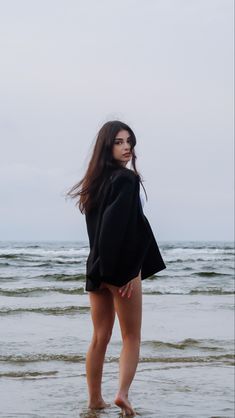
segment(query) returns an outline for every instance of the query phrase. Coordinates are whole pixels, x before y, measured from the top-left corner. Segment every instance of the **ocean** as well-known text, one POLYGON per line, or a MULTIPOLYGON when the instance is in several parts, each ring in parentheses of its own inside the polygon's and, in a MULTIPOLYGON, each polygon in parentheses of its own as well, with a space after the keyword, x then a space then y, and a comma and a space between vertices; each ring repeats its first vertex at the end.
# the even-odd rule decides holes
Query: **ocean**
MULTIPOLYGON (((89 250, 88 242, 2 242, 0 249, 0 418, 31 418, 69 418, 120 417, 120 409, 112 403, 118 384, 118 364, 121 342, 119 325, 116 317, 112 338, 106 353, 103 374, 103 398, 112 405, 103 411, 91 412, 87 407, 88 394, 86 385, 85 358, 92 332, 88 294, 85 290, 85 265, 89 250)), ((157 242, 167 268, 142 282, 143 300, 142 340, 139 365, 130 390, 130 400, 138 415, 146 418, 185 417, 234 417, 234 246, 232 242, 165 242, 157 242)))

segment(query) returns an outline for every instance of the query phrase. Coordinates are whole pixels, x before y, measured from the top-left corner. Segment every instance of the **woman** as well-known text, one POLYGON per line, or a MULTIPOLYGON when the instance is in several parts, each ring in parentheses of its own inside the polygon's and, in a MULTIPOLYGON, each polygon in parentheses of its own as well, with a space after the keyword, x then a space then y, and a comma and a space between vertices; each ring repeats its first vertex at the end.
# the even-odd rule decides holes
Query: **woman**
POLYGON ((166 267, 162 258, 156 241, 148 221, 143 212, 139 192, 141 180, 136 168, 135 161, 136 157, 135 150, 136 140, 133 130, 127 125, 119 121, 111 121, 104 124, 98 134, 91 159, 86 173, 83 179, 71 189, 68 194, 72 197, 80 196, 77 204, 81 212, 85 214, 90 250, 86 265, 86 289, 89 293, 92 320, 94 329, 91 343, 86 358, 86 369, 88 389, 90 398, 88 406, 93 409, 102 409, 109 405, 102 399, 101 388, 103 366, 107 345, 110 341, 116 313, 119 321, 123 344, 119 365, 119 387, 114 401, 116 405, 120 407, 125 415, 136 415, 128 397, 129 389, 135 374, 139 358, 141 335, 142 303, 142 296, 141 281, 166 267), (128 169, 126 166, 130 159, 134 170, 128 169))

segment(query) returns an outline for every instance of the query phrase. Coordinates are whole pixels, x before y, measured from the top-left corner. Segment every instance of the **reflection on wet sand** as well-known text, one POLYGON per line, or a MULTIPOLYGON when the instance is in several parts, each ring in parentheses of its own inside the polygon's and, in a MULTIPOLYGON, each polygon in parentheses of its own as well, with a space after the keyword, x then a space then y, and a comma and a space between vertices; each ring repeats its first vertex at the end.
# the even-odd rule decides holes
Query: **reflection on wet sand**
POLYGON ((79 418, 106 418, 110 416, 114 417, 116 415, 117 418, 120 418, 124 416, 122 413, 123 412, 118 411, 116 407, 111 407, 109 408, 102 409, 100 410, 96 409, 92 410, 90 409, 84 408, 82 412, 80 413, 79 418))

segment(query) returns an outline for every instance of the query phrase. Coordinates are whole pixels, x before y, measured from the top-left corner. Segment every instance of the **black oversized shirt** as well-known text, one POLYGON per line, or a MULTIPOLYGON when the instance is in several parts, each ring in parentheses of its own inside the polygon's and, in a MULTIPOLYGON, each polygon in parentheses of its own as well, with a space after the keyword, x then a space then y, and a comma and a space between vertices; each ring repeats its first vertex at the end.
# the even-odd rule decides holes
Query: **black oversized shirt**
POLYGON ((126 168, 122 168, 114 171, 107 181, 102 197, 98 206, 94 208, 85 215, 90 248, 90 252, 86 264, 86 291, 93 291, 99 288, 102 281, 120 287, 127 283, 138 275, 141 268, 141 278, 142 280, 166 268, 150 225, 146 217, 143 212, 139 194, 140 183, 139 176, 135 174, 132 170, 126 168))

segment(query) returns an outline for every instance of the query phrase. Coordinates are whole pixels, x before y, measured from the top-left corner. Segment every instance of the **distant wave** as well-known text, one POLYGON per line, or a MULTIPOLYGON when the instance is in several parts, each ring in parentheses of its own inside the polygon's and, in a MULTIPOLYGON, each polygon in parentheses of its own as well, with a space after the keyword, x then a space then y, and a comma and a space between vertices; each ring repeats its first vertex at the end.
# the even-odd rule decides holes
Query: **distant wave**
POLYGON ((39 267, 55 267, 58 265, 71 265, 82 264, 82 260, 77 259, 79 260, 72 261, 67 259, 66 261, 56 260, 50 260, 42 262, 42 261, 30 259, 24 260, 26 259, 20 259, 21 262, 25 261, 28 264, 26 265, 32 267, 30 268, 39 267))
POLYGON ((18 259, 20 255, 26 255, 24 254, 0 254, 0 258, 7 259, 12 259, 16 258, 18 259))
POLYGON ((37 276, 38 279, 42 279, 60 281, 84 281, 85 277, 85 275, 83 274, 76 274, 72 275, 62 274, 55 273, 57 274, 48 274, 37 276))
MULTIPOLYGON (((184 263, 184 264, 187 263, 192 262, 190 263, 201 262, 207 262, 211 261, 211 258, 204 258, 201 257, 197 258, 179 258, 167 261, 167 264, 184 263)), ((222 257, 224 258, 219 258, 218 262, 219 261, 221 262, 224 261, 230 261, 232 260, 231 257, 222 257)))
POLYGON ((14 262, 18 262, 19 266, 23 265, 28 267, 30 266, 31 268, 38 267, 55 267, 59 265, 70 265, 68 266, 81 264, 85 261, 84 260, 80 258, 74 259, 64 258, 64 260, 58 259, 44 260, 33 257, 30 254, 27 258, 25 254, 21 257, 17 255, 11 254, 13 255, 0 255, 0 267, 3 266, 14 266, 17 264, 4 261, 5 259, 14 262))
MULTIPOLYGON (((36 279, 42 280, 53 281, 66 281, 64 282, 71 281, 84 281, 85 279, 85 274, 71 274, 71 275, 60 273, 55 273, 51 274, 45 274, 36 276, 32 276, 31 279, 37 280, 36 279)), ((20 279, 16 276, 7 276, 3 277, 0 277, 0 283, 3 282, 13 281, 17 281, 20 279)), ((1 264, 0 266, 1 268, 1 264)))
POLYGON ((176 357, 142 357, 140 361, 140 362, 147 363, 157 362, 164 363, 209 363, 220 362, 225 363, 230 365, 234 365, 234 362, 235 358, 234 354, 221 354, 219 355, 198 356, 176 357))
POLYGON ((170 291, 164 291, 147 290, 149 289, 143 290, 143 294, 150 295, 192 295, 196 294, 215 295, 234 295, 235 291, 231 290, 224 290, 221 288, 214 288, 206 289, 208 288, 203 289, 199 288, 196 288, 189 291, 181 291, 175 292, 174 290, 170 291))
POLYGON ((35 362, 54 361, 62 361, 77 362, 81 362, 85 361, 86 356, 83 356, 75 354, 43 354, 39 354, 17 355, 0 355, 0 361, 16 363, 24 363, 35 362))
POLYGON ((33 372, 28 371, 16 372, 13 371, 9 372, 0 372, 0 378, 10 377, 11 378, 31 379, 35 379, 38 378, 43 379, 41 378, 46 378, 57 375, 58 373, 58 371, 47 371, 41 372, 31 371, 33 372))
MULTIPOLYGON (((138 363, 196 363, 200 364, 217 363, 224 363, 228 365, 234 365, 234 354, 229 353, 229 354, 208 355, 202 356, 203 355, 193 356, 141 356, 138 363)), ((75 354, 32 354, 30 355, 0 355, 0 361, 12 363, 22 363, 41 362, 58 361, 80 363, 84 363, 86 360, 86 356, 79 355, 75 354)), ((114 357, 108 356, 104 359, 106 363, 119 363, 119 357, 114 357)))
MULTIPOLYGON (((32 248, 30 249, 34 248, 32 249, 37 248, 41 248, 41 246, 39 245, 27 245, 26 248, 32 248)), ((21 248, 20 246, 19 248, 21 248)))
POLYGON ((195 348, 199 349, 216 351, 217 350, 221 350, 221 344, 226 346, 229 342, 225 341, 210 339, 206 340, 200 339, 195 339, 190 338, 177 342, 166 342, 162 341, 154 340, 145 341, 141 343, 143 346, 147 346, 152 347, 157 349, 160 348, 166 349, 170 348, 180 350, 184 350, 190 348, 195 348), (219 344, 220 346, 217 345, 219 344))
POLYGON ((197 294, 212 295, 234 295, 235 293, 235 291, 230 291, 224 290, 220 288, 215 288, 213 289, 194 289, 189 292, 189 294, 193 295, 197 294))
POLYGON ((50 259, 56 257, 68 258, 75 257, 88 256, 89 252, 88 247, 78 248, 77 249, 73 248, 68 248, 64 249, 60 248, 46 248, 40 247, 36 248, 24 247, 20 247, 16 248, 0 249, 0 257, 8 257, 13 258, 10 256, 17 257, 36 257, 34 258, 42 257, 46 257, 50 259))
POLYGON ((30 313, 38 313, 52 315, 56 315, 73 314, 78 312, 80 313, 84 313, 89 312, 90 308, 85 306, 67 306, 65 307, 42 307, 20 308, 1 308, 0 311, 0 315, 9 315, 13 314, 30 313))
POLYGON ((191 242, 189 242, 183 246, 181 242, 179 245, 175 244, 166 244, 162 243, 161 246, 162 249, 167 250, 214 250, 218 251, 230 250, 234 250, 234 244, 231 240, 231 244, 218 245, 207 242, 206 241, 204 245, 197 244, 197 241, 191 242))
POLYGON ((7 283, 10 281, 10 282, 14 282, 19 280, 17 277, 13 276, 3 276, 5 277, 0 277, 0 283, 8 282, 7 283))
POLYGON ((43 294, 51 292, 56 292, 64 294, 75 294, 73 295, 80 294, 84 294, 84 289, 80 287, 78 288, 71 288, 65 289, 67 288, 46 287, 34 287, 30 288, 25 288, 5 289, 1 289, 0 287, 0 295, 9 296, 9 297, 22 296, 26 297, 31 296, 43 294))
POLYGON ((231 274, 227 273, 221 273, 213 271, 204 271, 206 272, 200 271, 202 272, 195 272, 190 274, 193 275, 194 277, 194 275, 202 277, 206 277, 223 276, 231 276, 231 274))
MULTIPOLYGON (((6 289, 0 288, 0 295, 11 297, 30 297, 43 295, 49 293, 57 293, 75 295, 83 295, 86 293, 83 287, 69 288, 45 287, 33 287, 29 288, 24 288, 6 289)), ((221 288, 214 287, 208 288, 195 288, 191 290, 187 291, 181 290, 183 291, 160 291, 149 289, 143 289, 143 294, 148 295, 194 295, 198 294, 207 295, 231 295, 235 294, 235 290, 228 290, 221 288)))

